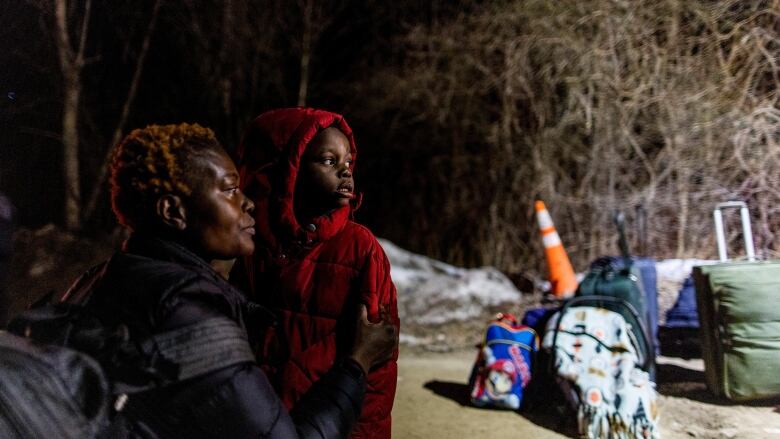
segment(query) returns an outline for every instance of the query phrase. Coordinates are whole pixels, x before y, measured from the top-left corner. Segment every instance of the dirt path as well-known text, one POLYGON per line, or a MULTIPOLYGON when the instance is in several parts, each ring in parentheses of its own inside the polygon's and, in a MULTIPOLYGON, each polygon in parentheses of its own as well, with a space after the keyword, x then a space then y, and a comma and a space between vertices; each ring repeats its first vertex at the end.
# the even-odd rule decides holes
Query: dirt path
POLYGON ((464 438, 529 438, 542 439, 567 437, 537 425, 524 417, 510 411, 488 410, 468 406, 468 392, 466 383, 474 355, 471 351, 441 354, 407 352, 402 349, 399 364, 398 388, 393 411, 393 437, 398 439, 433 438, 455 439, 464 438))
MULTIPOLYGON (((563 438, 572 436, 572 432, 562 429, 554 414, 519 414, 507 411, 479 409, 468 405, 468 391, 466 382, 474 356, 472 350, 446 353, 421 352, 402 348, 399 369, 399 380, 393 415, 393 437, 398 439, 431 438, 457 439, 464 438, 563 438)), ((707 439, 780 439, 780 408, 774 406, 779 402, 748 405, 736 405, 713 399, 705 389, 702 360, 685 360, 662 357, 659 362, 659 382, 661 418, 661 434, 664 439, 702 438, 707 439)))

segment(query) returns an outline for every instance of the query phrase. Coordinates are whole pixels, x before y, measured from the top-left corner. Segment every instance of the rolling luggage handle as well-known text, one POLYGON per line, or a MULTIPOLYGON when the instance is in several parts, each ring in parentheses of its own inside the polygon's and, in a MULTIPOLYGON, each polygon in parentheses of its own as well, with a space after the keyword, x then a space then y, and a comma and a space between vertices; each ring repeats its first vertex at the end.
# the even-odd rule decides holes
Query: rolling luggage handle
POLYGON ((624 266, 630 270, 633 264, 629 249, 625 231, 625 217, 622 211, 615 211, 613 214, 613 221, 618 231, 619 239, 618 243, 624 260, 624 266))
POLYGON ((740 208, 740 213, 742 224, 746 253, 748 261, 756 261, 751 227, 749 213, 746 203, 739 201, 731 201, 717 204, 713 210, 713 214, 715 225, 718 250, 720 262, 724 262, 728 260, 727 253, 727 248, 721 210, 729 208, 740 208))

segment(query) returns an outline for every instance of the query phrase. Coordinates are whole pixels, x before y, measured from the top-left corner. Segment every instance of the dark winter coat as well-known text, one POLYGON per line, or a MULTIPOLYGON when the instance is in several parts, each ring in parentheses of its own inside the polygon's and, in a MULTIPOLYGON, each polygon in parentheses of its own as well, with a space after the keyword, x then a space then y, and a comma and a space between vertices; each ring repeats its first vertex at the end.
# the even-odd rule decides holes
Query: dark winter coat
MULTIPOLYGON (((387 305, 395 324, 399 326, 395 288, 391 280, 388 259, 372 233, 366 228, 350 220, 357 203, 337 209, 324 216, 308 219, 300 225, 293 210, 293 199, 299 165, 306 148, 318 132, 329 127, 336 127, 348 137, 354 165, 356 152, 352 131, 340 114, 305 108, 291 108, 271 111, 261 115, 252 122, 236 155, 244 191, 256 204, 256 250, 254 256, 238 262, 230 278, 251 294, 252 299, 275 310, 281 321, 277 330, 266 338, 260 360, 285 404, 290 407, 340 358, 349 353, 357 305, 367 303, 370 321, 379 320, 379 305, 387 305)), ((391 412, 395 395, 397 374, 397 351, 393 359, 369 372, 364 410, 351 437, 390 438, 391 412)))
MULTIPOLYGON (((227 438, 287 438, 298 437, 329 438, 346 437, 359 413, 365 385, 362 371, 355 363, 346 362, 334 368, 289 415, 270 385, 263 371, 253 362, 245 362, 144 394, 131 396, 125 413, 137 422, 141 431, 150 437, 227 438)), ((124 249, 113 256, 92 288, 87 307, 109 325, 121 322, 127 325, 132 338, 141 340, 150 335, 179 328, 214 317, 227 317, 241 329, 254 324, 263 310, 247 301, 243 294, 223 280, 204 260, 178 244, 158 239, 133 236, 126 243, 124 249)))

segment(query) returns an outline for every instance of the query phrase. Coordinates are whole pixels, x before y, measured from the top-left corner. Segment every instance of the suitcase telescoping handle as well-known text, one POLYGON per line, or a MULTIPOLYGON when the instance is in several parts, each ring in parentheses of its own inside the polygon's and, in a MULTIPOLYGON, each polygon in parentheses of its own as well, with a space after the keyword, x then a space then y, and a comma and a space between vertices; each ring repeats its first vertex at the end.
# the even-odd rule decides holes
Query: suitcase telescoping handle
POLYGON ((630 268, 632 264, 632 261, 628 245, 625 229, 625 216, 622 211, 614 211, 613 214, 613 221, 616 226, 618 233, 618 242, 622 256, 624 259, 624 263, 625 267, 630 268))
POLYGON ((746 254, 749 261, 755 261, 755 253, 751 227, 748 209, 746 203, 739 201, 732 201, 717 204, 713 212, 719 257, 720 261, 723 262, 728 260, 727 253, 727 248, 721 211, 728 208, 739 208, 741 217, 746 254))

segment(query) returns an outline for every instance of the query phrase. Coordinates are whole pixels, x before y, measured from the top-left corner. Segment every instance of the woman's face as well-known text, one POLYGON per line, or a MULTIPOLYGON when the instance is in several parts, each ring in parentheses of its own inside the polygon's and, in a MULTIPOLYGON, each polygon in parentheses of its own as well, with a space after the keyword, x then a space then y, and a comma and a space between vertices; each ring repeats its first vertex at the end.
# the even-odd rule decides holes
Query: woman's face
POLYGON ((196 248, 194 249, 206 259, 228 259, 251 255, 254 250, 255 221, 250 214, 255 205, 239 190, 239 176, 233 161, 222 151, 215 151, 203 160, 201 182, 188 198, 186 213, 186 227, 185 231, 196 248))

